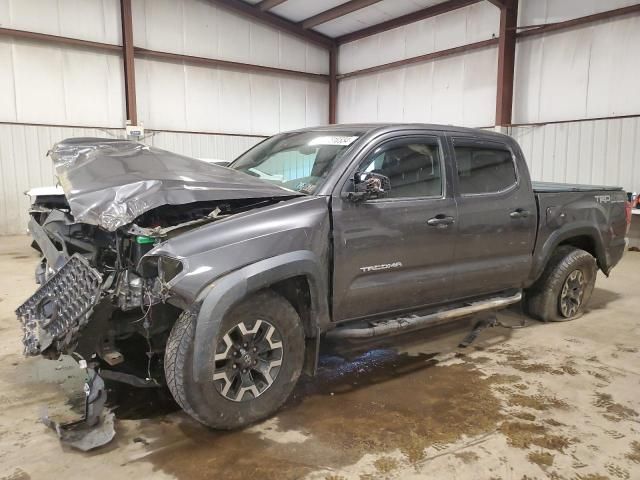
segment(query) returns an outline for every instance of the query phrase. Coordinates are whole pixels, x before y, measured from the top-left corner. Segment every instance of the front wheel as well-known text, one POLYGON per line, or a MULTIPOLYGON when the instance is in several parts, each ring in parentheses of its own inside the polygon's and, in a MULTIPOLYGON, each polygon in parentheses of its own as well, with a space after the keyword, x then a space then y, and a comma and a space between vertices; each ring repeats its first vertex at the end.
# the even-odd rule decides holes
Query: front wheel
POLYGON ((175 399, 186 412, 202 423, 215 428, 224 429, 238 428, 266 418, 277 410, 287 399, 295 385, 303 367, 305 342, 303 329, 298 314, 289 302, 275 292, 263 291, 249 297, 230 310, 221 323, 218 338, 211 339, 212 349, 207 374, 208 381, 199 384, 194 381, 191 369, 193 361, 193 342, 195 330, 195 317, 186 312, 181 316, 172 329, 165 352, 165 372, 169 388, 175 399))
POLYGON ((533 286, 526 291, 525 306, 528 314, 537 319, 544 321, 565 321, 577 318, 581 316, 594 288, 597 272, 596 262, 593 256, 586 251, 569 246, 561 246, 552 255, 543 273, 533 286))

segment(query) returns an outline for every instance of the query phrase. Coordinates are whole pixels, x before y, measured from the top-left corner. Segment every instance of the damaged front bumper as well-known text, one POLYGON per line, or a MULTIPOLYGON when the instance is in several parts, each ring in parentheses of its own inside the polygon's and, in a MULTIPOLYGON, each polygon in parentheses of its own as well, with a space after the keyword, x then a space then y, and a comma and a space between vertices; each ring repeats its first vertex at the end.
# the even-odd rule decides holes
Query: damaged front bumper
POLYGON ((16 314, 22 325, 24 335, 23 339, 25 355, 33 356, 41 354, 55 359, 61 354, 71 352, 77 343, 80 330, 86 326, 96 306, 100 300, 102 277, 89 263, 85 258, 75 253, 71 258, 58 269, 30 298, 17 308, 16 314))
MULTIPOLYGON (((71 353, 77 345, 80 332, 88 323, 101 298, 102 277, 83 256, 76 254, 68 258, 56 249, 38 224, 32 221, 35 225, 30 224, 31 233, 42 250, 53 273, 47 278, 43 275, 41 287, 15 311, 23 329, 24 354, 28 356, 42 355, 49 358, 57 358, 62 354, 71 353)), ((109 443, 115 436, 113 413, 104 409, 107 396, 104 381, 93 368, 89 368, 85 360, 78 354, 73 354, 75 358, 86 373, 84 414, 80 420, 68 423, 57 423, 45 413, 41 419, 44 424, 55 431, 62 442, 85 452, 109 443)))
MULTIPOLYGON (((26 301, 15 312, 22 324, 24 353, 29 356, 43 355, 52 358, 58 358, 61 354, 70 353, 77 344, 80 332, 87 324, 100 299, 102 276, 90 266, 87 260, 79 254, 74 254, 26 301)), ((83 451, 88 451, 110 442, 115 435, 113 412, 104 409, 107 396, 104 381, 93 368, 89 368, 85 360, 76 354, 74 356, 86 373, 84 414, 82 419, 69 423, 57 423, 44 414, 42 418, 43 423, 55 431, 62 442, 83 451)))
POLYGON ((79 365, 86 370, 84 414, 82 419, 68 423, 59 423, 49 418, 46 412, 42 417, 42 422, 56 432, 62 442, 74 448, 84 451, 89 451, 109 443, 115 437, 114 413, 105 408, 107 394, 104 381, 93 368, 88 368, 86 362, 80 358, 79 365))

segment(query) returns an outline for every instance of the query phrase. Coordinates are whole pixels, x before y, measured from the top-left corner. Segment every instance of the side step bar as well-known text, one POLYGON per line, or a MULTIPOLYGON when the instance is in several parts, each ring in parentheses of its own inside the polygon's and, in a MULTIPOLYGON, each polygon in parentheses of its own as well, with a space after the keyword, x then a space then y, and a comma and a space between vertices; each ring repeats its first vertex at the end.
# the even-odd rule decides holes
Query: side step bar
POLYGON ((467 305, 422 316, 414 316, 369 322, 370 327, 339 327, 326 333, 328 338, 335 339, 363 339, 404 333, 410 331, 441 324, 451 320, 484 311, 498 309, 517 303, 522 300, 522 293, 518 292, 514 295, 506 297, 496 297, 470 303, 467 305))

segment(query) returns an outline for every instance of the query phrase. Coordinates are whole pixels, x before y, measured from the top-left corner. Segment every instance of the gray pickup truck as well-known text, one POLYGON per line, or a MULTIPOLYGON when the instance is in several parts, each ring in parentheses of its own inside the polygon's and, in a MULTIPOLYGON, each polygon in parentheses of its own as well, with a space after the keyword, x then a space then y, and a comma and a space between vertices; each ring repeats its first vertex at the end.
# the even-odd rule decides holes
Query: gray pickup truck
POLYGON ((326 337, 355 341, 395 335, 521 302, 529 315, 543 321, 561 321, 580 317, 593 290, 598 268, 607 276, 623 255, 630 215, 622 188, 532 183, 521 149, 511 137, 492 132, 438 125, 362 124, 312 128, 279 134, 265 140, 224 168, 126 140, 77 138, 58 142, 50 152, 65 195, 38 196, 32 204, 30 231, 43 257, 36 273, 39 289, 16 312, 23 326, 25 354, 53 358, 72 353, 87 364, 90 374, 89 400, 103 393, 94 391, 100 377, 145 387, 167 385, 182 409, 204 424, 225 429, 240 427, 269 416, 285 402, 302 372, 315 372, 320 341, 326 337))

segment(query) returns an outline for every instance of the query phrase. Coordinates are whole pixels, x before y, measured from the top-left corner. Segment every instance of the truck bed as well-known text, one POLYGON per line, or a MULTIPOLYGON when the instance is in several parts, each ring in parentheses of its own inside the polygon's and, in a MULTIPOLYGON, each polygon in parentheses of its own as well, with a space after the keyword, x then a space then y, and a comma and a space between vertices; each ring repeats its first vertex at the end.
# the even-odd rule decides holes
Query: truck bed
MULTIPOLYGON (((580 236, 593 238, 583 244, 571 244, 588 251, 598 258, 599 266, 606 275, 618 263, 625 249, 625 237, 627 229, 627 222, 625 204, 626 195, 622 187, 581 185, 541 182, 532 182, 538 208, 539 223, 534 256, 538 267, 545 265, 548 253, 545 249, 562 243, 565 238, 580 236)), ((541 273, 538 269, 535 278, 541 273)))
POLYGON ((575 192, 611 191, 621 191, 623 187, 613 186, 607 186, 589 185, 575 184, 533 181, 532 184, 533 191, 536 193, 552 193, 572 191, 575 192))

